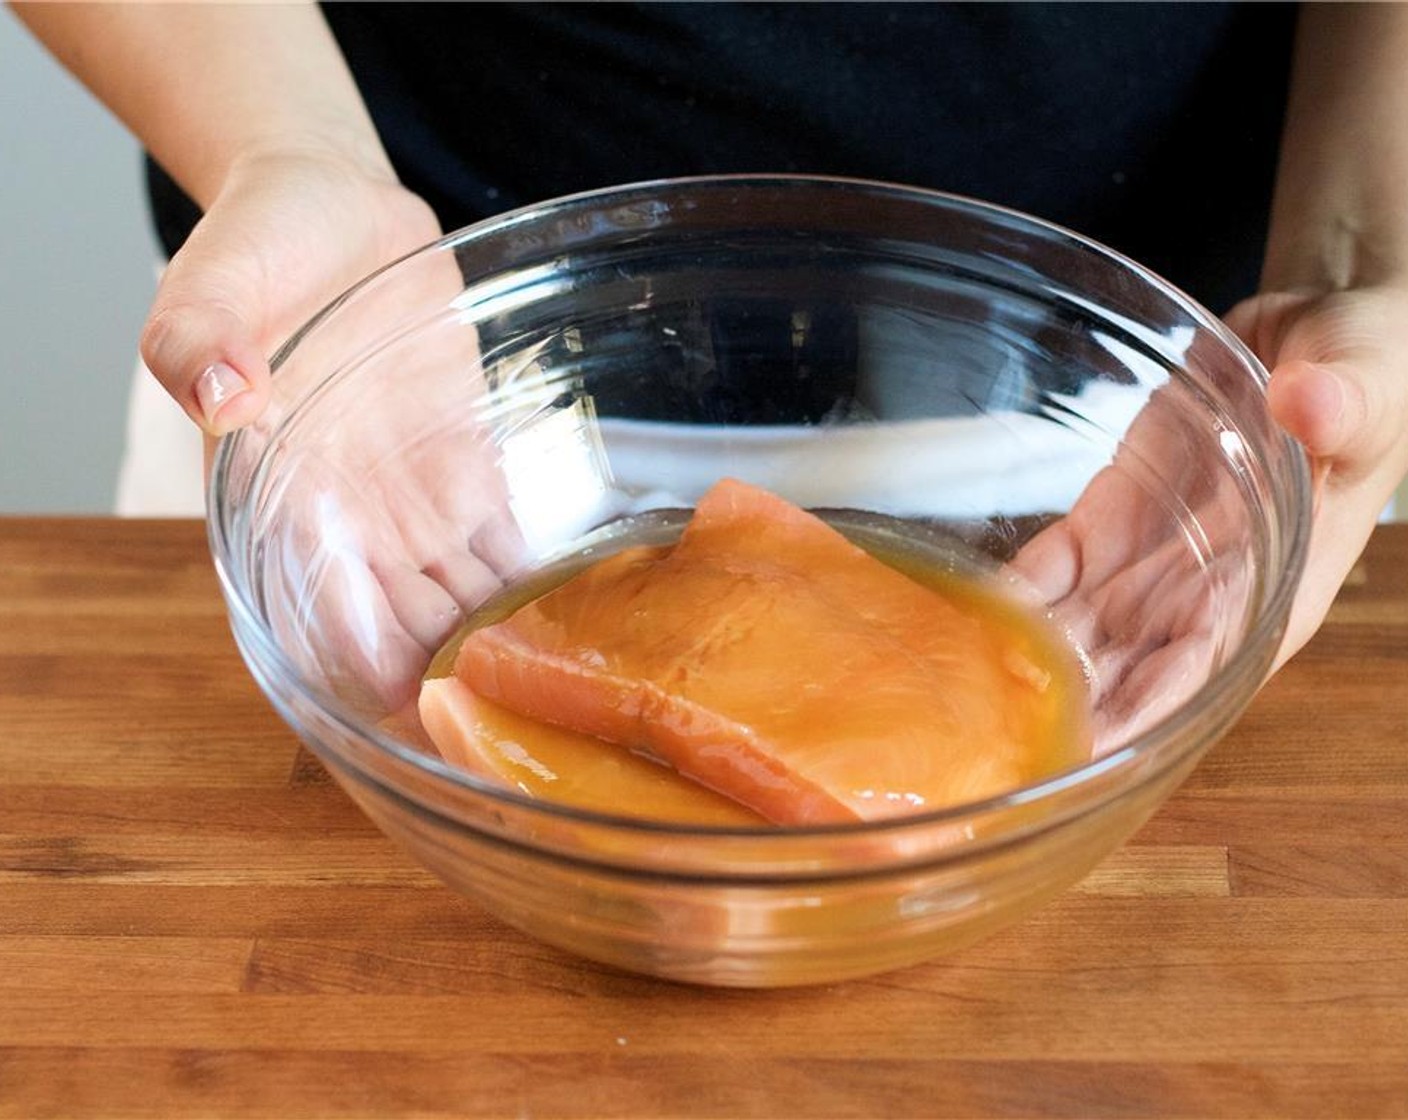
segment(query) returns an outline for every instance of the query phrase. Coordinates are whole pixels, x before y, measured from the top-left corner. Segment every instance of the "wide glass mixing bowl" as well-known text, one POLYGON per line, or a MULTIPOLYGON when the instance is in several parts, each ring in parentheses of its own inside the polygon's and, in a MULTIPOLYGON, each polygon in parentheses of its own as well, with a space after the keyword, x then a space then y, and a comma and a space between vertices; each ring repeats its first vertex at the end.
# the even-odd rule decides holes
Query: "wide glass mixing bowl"
POLYGON ((458 232, 368 278, 312 320, 275 356, 274 403, 259 424, 222 441, 209 490, 211 544, 237 642, 255 678, 284 718, 377 824, 449 884, 523 931, 582 955, 644 973, 720 985, 775 985, 833 980, 903 966, 972 941, 1077 881, 1157 807, 1247 704, 1272 664, 1304 558, 1309 502, 1304 458, 1266 414, 1264 370, 1215 317, 1141 267, 1073 234, 998 207, 894 185, 799 177, 722 177, 631 185, 542 204, 458 232), (762 485, 872 540, 890 541, 1004 587, 1049 617, 1080 655, 1089 681, 1094 747, 1090 762, 991 800, 878 822, 802 829, 707 829, 562 808, 470 775, 440 760, 405 714, 434 650, 486 597, 587 546, 604 555, 641 528, 668 523, 724 475, 762 485))

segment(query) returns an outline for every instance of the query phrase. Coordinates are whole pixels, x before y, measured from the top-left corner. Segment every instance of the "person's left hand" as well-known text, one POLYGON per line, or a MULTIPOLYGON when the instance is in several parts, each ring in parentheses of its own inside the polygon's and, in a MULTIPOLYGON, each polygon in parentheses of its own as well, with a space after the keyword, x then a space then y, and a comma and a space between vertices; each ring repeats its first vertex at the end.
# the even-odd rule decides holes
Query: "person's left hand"
POLYGON ((1244 560, 1248 528, 1244 499, 1203 428, 1205 415, 1177 386, 1165 386, 1151 393, 1121 440, 1112 462, 1090 480, 1070 509, 1023 544, 1008 566, 1020 589, 1055 622, 1081 656, 1089 690, 1091 747, 1096 757, 1107 754, 1179 707, 1205 680, 1226 642, 1241 629, 1251 597, 1244 560))
MULTIPOLYGON (((1096 754, 1106 752, 1177 705, 1195 687, 1212 652, 1238 624, 1236 612, 1246 593, 1235 564, 1205 572, 1140 478, 1173 480, 1196 514, 1208 556, 1235 555, 1239 500, 1193 452, 1200 443, 1181 431, 1188 417, 1164 392, 1155 392, 1131 427, 1113 464, 1092 480, 1068 514, 1026 543, 1011 565, 1068 630, 1089 660, 1096 754)), ((1275 419, 1311 456, 1315 492, 1310 555, 1272 671, 1298 650, 1318 627, 1408 465, 1408 288, 1387 287, 1324 295, 1266 293, 1237 306, 1227 320, 1272 372, 1268 401, 1275 419)))
POLYGON ((1267 292, 1242 302, 1225 319, 1270 371, 1269 404, 1276 421, 1303 445, 1311 458, 1315 492, 1311 545, 1306 568, 1276 665, 1282 664, 1313 635, 1408 468, 1408 279, 1396 283, 1329 293, 1267 292))

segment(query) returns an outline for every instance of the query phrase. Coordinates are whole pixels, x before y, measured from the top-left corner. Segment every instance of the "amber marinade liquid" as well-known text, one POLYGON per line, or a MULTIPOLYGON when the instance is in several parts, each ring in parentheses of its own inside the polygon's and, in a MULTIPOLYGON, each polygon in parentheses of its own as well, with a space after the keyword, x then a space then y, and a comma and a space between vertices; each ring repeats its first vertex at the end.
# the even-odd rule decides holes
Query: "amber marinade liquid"
MULTIPOLYGON (((981 625, 1003 649, 1015 683, 1011 695, 990 697, 993 704, 1020 703, 1032 706, 1027 723, 1035 730, 1022 745, 1021 784, 1084 762, 1090 757, 1087 689, 1076 649, 1050 621, 1027 606, 959 539, 900 519, 843 511, 818 516, 878 560, 938 594, 981 625)), ((757 812, 646 755, 522 716, 494 704, 477 702, 474 751, 453 743, 436 741, 448 761, 534 797, 593 810, 684 824, 749 827, 767 823, 757 812)), ((467 634, 502 621, 604 559, 630 547, 673 545, 689 518, 689 511, 660 511, 608 526, 573 555, 533 573, 483 604, 435 656, 426 675, 428 681, 448 676, 467 634)))

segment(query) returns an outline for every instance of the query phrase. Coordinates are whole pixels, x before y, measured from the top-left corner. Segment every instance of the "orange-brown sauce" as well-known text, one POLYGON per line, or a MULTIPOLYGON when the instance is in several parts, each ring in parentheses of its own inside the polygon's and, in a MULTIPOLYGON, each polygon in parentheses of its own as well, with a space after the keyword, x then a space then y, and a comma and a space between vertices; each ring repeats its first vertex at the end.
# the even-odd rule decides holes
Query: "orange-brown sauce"
POLYGON ((511 590, 478 612, 434 659, 427 681, 451 676, 456 682, 426 688, 421 716, 446 760, 533 796, 600 811, 682 823, 732 825, 863 819, 953 804, 1006 791, 1087 759, 1086 692, 1076 656, 1060 635, 990 579, 968 573, 931 549, 905 547, 906 537, 894 531, 853 534, 869 555, 859 556, 832 531, 744 489, 741 512, 705 510, 711 524, 686 533, 687 549, 645 532, 646 546, 580 558, 511 590), (460 652, 502 631, 511 641, 466 668, 460 652), (503 678, 514 710, 486 698, 503 678), (780 510, 777 540, 768 546, 763 520, 780 510), (540 661, 530 688, 522 686, 523 664, 540 661), (618 691, 629 719, 607 710, 618 691), (609 743, 584 727, 616 737, 609 743))

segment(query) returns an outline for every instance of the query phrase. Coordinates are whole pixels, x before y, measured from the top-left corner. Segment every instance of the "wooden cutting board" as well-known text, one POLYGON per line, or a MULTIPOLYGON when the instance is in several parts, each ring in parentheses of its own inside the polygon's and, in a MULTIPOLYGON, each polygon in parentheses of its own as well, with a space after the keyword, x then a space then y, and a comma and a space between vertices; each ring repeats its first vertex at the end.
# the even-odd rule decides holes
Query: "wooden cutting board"
POLYGON ((619 974, 532 943, 450 893, 381 838, 272 714, 234 652, 198 523, 0 518, 0 1116, 740 1116, 1408 1116, 1408 525, 1380 528, 1316 641, 1263 691, 1243 720, 1139 836, 1068 895, 1019 926, 949 960, 862 982, 778 993, 698 990, 619 974))

